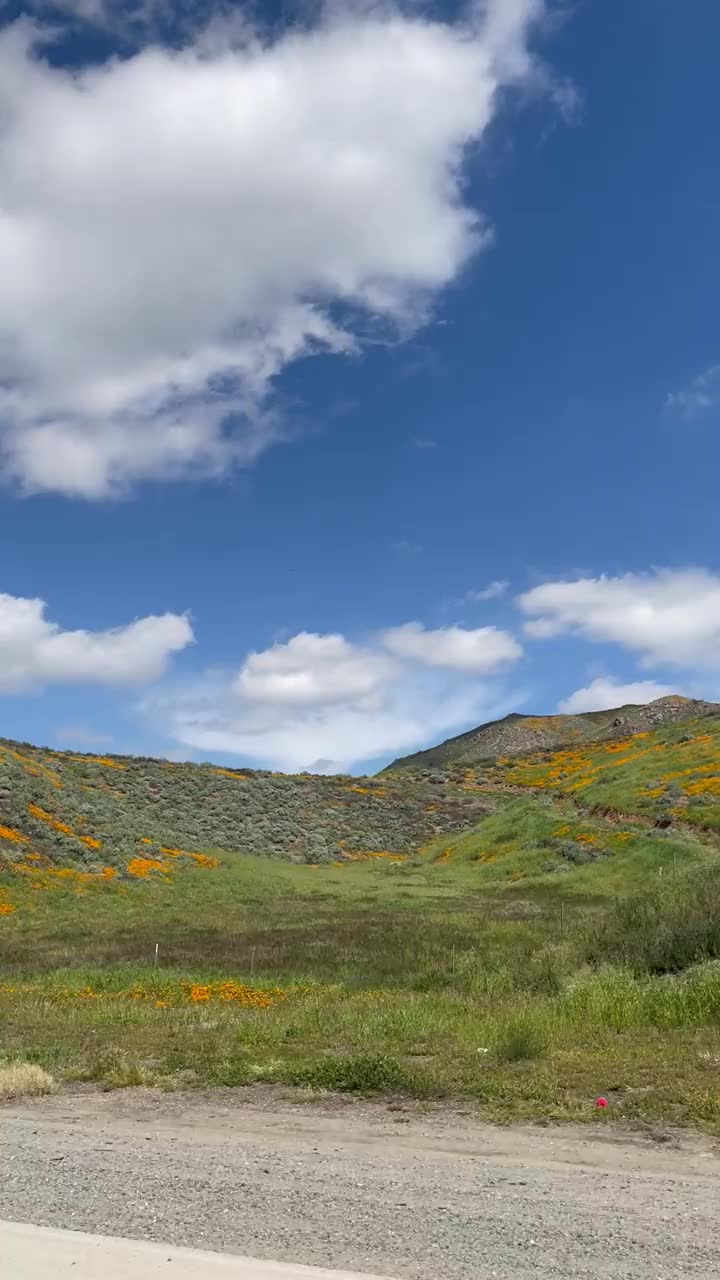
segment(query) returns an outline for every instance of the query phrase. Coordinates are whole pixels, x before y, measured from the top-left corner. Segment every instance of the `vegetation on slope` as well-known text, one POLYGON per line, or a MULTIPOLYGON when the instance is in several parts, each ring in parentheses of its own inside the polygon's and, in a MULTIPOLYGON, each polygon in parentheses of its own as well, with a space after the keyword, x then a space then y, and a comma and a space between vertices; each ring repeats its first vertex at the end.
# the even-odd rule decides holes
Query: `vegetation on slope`
POLYGON ((0 861, 26 864, 31 853, 47 867, 83 866, 88 873, 141 873, 143 862, 166 863, 169 857, 189 857, 210 847, 310 863, 367 855, 406 854, 443 831, 461 829, 485 812, 479 794, 451 785, 441 792, 426 779, 381 782, 376 779, 277 774, 129 757, 75 755, 0 740, 0 861))
POLYGON ((705 832, 720 831, 720 714, 665 726, 652 732, 642 732, 592 746, 536 754, 516 759, 501 757, 486 772, 485 784, 491 788, 514 788, 537 794, 572 797, 579 805, 596 813, 631 815, 662 822, 665 827, 689 825, 705 832))
POLYGON ((619 736, 627 737, 640 732, 651 731, 663 725, 720 713, 718 704, 688 699, 679 695, 671 695, 644 705, 629 704, 616 709, 573 715, 532 716, 514 713, 501 720, 482 725, 426 750, 396 760, 383 772, 435 770, 450 769, 461 764, 472 766, 491 761, 500 756, 516 756, 543 750, 552 750, 564 745, 575 746, 619 736))
POLYGON ((508 796, 493 814, 468 831, 435 841, 423 856, 435 865, 465 866, 475 886, 490 894, 515 890, 535 896, 540 893, 569 898, 606 898, 613 894, 626 894, 664 876, 676 876, 678 872, 697 864, 714 862, 719 852, 700 841, 692 832, 677 832, 650 827, 629 818, 620 822, 598 815, 581 815, 569 801, 544 798, 508 796))

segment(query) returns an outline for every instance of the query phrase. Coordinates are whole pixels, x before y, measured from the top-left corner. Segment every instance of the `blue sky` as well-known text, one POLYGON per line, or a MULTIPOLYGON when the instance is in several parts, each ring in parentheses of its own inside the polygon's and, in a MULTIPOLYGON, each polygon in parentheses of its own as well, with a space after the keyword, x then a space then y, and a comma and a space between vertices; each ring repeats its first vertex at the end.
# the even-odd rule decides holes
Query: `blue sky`
POLYGON ((78 0, 47 7, 38 1, 9 9, 0 38, 0 696, 3 735, 81 749, 127 751, 289 768, 367 768, 510 710, 590 709, 677 691, 720 698, 720 336, 717 324, 719 176, 714 154, 720 13, 712 0, 557 4, 507 0, 466 8, 333 5, 300 23, 296 10, 217 8, 78 0))

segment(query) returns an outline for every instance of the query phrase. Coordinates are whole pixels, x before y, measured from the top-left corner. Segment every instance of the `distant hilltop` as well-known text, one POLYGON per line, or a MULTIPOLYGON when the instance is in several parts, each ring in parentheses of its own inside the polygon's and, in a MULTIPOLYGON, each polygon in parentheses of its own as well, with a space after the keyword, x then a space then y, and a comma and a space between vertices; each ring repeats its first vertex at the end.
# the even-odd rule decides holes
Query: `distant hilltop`
POLYGON ((484 724, 451 738, 436 746, 397 759, 383 771, 439 769, 458 764, 471 765, 493 760, 502 755, 517 755, 574 744, 584 743, 651 730, 667 723, 692 719, 720 713, 720 704, 686 698, 680 695, 670 695, 642 705, 628 704, 614 709, 571 715, 555 715, 541 716, 513 713, 502 719, 484 724))

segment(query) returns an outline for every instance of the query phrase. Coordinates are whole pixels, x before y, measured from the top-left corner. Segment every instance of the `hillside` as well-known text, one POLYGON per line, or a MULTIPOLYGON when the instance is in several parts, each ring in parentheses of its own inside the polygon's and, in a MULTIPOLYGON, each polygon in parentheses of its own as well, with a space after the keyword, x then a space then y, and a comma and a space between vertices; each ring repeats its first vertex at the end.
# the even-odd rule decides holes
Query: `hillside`
POLYGON ((488 1118, 595 1120, 598 1093, 610 1096, 613 1117, 646 1124, 692 1124, 720 1133, 717 1064, 720 1054, 720 714, 702 714, 613 737, 416 774, 403 768, 378 779, 295 777, 131 758, 70 755, 7 742, 0 744, 0 1057, 40 1063, 60 1080, 102 1081, 104 1087, 277 1084, 442 1098, 462 1094, 488 1118))
POLYGON ((572 715, 533 716, 514 713, 500 720, 482 725, 451 738, 434 747, 397 759, 383 771, 384 776, 398 770, 444 769, 457 764, 478 765, 501 756, 513 756, 570 745, 580 744, 654 730, 662 725, 720 713, 720 705, 673 695, 644 705, 629 704, 615 709, 572 715))
POLYGON ((0 862, 25 864, 29 856, 49 859, 53 866, 80 865, 90 872, 109 868, 138 874, 160 870, 160 864, 180 855, 202 858, 208 849, 265 856, 318 864, 333 858, 406 854, 439 834, 469 826, 488 810, 478 794, 452 784, 439 791, 426 780, 380 780, 337 776, 287 775, 131 757, 80 755, 0 740, 0 862))

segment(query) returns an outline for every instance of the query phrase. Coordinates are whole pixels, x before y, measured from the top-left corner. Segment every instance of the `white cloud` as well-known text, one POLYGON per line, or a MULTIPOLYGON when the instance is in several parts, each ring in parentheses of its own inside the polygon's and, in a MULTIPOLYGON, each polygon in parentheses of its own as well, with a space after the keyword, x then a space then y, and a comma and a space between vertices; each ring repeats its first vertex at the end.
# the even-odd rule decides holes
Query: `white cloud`
POLYGON ((153 692, 140 704, 155 726, 163 723, 169 736, 186 748, 209 755, 225 752, 267 765, 292 770, 343 771, 368 758, 410 750, 466 726, 502 715, 518 706, 521 698, 485 681, 470 679, 456 668, 446 673, 389 657, 382 647, 384 635, 363 646, 353 644, 341 635, 303 634, 247 658, 238 674, 210 673, 186 685, 153 692))
POLYGON ((642 666, 667 664, 684 667, 720 664, 720 576, 704 569, 664 570, 649 573, 545 583, 518 597, 519 606, 532 619, 525 624, 527 634, 536 638, 547 638, 570 632, 595 641, 615 643, 640 654, 642 666))
POLYGON ((720 364, 715 364, 693 379, 684 389, 668 394, 665 404, 666 408, 677 413, 686 420, 690 420, 720 404, 720 364))
POLYGON ((610 677, 598 677, 588 686, 578 689, 558 704, 558 712, 566 714, 574 714, 615 708, 628 704, 645 704, 678 692, 673 687, 650 681, 642 681, 622 683, 610 677))
POLYGON ((395 672, 394 664, 384 655, 354 646, 337 634, 323 635, 301 632, 285 643, 277 643, 267 650, 249 655, 234 683, 234 691, 251 702, 283 704, 289 706, 331 705, 371 697, 395 672))
POLYGON ((491 626, 471 630, 455 626, 427 629, 417 622, 411 622, 384 632, 383 641, 388 651, 400 658, 434 667, 485 675, 505 664, 517 660, 522 654, 522 648, 511 634, 491 626))
POLYGON ((193 632, 187 617, 170 613, 142 618, 123 627, 104 631, 66 630, 45 618, 46 603, 39 599, 28 599, 2 594, 0 598, 0 693, 20 693, 52 683, 97 683, 122 686, 146 683, 157 679, 165 673, 171 655, 193 642, 193 632))
POLYGON ((494 580, 488 584, 488 586, 482 589, 469 589, 462 598, 463 602, 472 604, 484 602, 498 598, 506 593, 510 583, 506 580, 494 580))
MULTIPOLYGON (((521 82, 544 83, 526 45, 530 25, 543 13, 542 0, 488 0, 457 25, 387 8, 330 8, 316 26, 264 38, 233 22, 218 23, 181 51, 153 43, 132 56, 78 69, 63 68, 43 58, 43 32, 22 21, 0 31, 0 450, 4 472, 30 492, 48 490, 98 499, 146 478, 215 475, 251 461, 282 433, 266 400, 270 382, 288 363, 318 350, 352 353, 369 318, 402 334, 426 315, 427 302, 490 237, 481 217, 464 202, 462 162, 467 148, 481 138, 498 107, 500 89, 521 82)), ((71 0, 72 11, 92 17, 104 7, 89 0, 71 0)))

